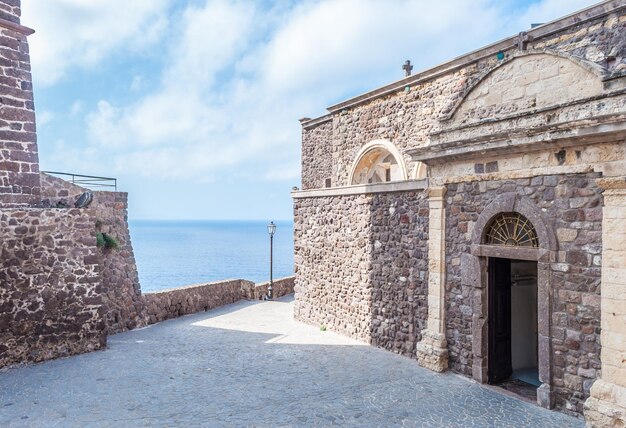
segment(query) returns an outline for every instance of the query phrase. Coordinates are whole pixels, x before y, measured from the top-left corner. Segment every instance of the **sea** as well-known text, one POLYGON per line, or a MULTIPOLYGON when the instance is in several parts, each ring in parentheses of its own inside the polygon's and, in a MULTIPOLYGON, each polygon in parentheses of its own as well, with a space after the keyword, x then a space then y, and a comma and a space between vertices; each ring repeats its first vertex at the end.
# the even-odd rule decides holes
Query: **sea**
MULTIPOLYGON (((132 243, 137 264, 142 291, 155 291, 189 285, 235 278, 250 280, 256 282, 268 281, 270 276, 270 241, 266 221, 173 221, 131 220, 129 223, 132 243)), ((276 229, 273 241, 273 279, 294 275, 293 221, 275 221, 276 229)))

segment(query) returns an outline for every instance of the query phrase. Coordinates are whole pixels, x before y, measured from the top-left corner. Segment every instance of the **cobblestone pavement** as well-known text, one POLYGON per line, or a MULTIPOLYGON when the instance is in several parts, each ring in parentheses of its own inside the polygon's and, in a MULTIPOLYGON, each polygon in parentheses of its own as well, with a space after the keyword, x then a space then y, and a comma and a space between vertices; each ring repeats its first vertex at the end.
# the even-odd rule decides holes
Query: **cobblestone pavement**
POLYGON ((241 302, 204 313, 193 315, 110 337, 108 350, 0 372, 0 427, 9 427, 270 426, 362 426, 473 427, 583 427, 583 420, 543 409, 452 374, 437 374, 420 368, 415 361, 291 320, 292 300, 288 298, 272 302, 241 302))

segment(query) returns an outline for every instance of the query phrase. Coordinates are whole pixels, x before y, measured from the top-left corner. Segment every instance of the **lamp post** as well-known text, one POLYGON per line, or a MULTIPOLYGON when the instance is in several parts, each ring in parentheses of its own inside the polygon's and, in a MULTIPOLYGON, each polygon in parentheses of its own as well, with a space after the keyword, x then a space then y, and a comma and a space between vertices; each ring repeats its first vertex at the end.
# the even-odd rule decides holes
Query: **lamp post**
POLYGON ((266 300, 273 300, 273 237, 276 230, 276 225, 271 221, 267 226, 268 231, 270 238, 270 282, 268 288, 268 292, 266 296, 266 300))

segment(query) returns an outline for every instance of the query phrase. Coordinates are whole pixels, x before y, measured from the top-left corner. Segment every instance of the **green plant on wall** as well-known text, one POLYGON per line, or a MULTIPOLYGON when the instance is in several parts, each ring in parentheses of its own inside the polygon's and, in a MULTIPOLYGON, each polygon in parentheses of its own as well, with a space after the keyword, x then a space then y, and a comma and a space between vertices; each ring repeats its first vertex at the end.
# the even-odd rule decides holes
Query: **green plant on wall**
POLYGON ((106 233, 102 232, 98 232, 96 235, 96 243, 98 247, 106 249, 118 249, 119 245, 118 241, 113 237, 106 233))

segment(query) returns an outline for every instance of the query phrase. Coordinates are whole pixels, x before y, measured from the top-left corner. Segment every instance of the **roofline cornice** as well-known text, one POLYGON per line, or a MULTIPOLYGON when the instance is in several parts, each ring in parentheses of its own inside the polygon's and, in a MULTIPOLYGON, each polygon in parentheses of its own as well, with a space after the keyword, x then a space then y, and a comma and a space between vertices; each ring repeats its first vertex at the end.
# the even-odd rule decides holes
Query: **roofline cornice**
POLYGON ((0 18, 0 28, 11 30, 17 32, 26 36, 32 35, 35 31, 35 30, 17 23, 10 21, 6 19, 0 18))

